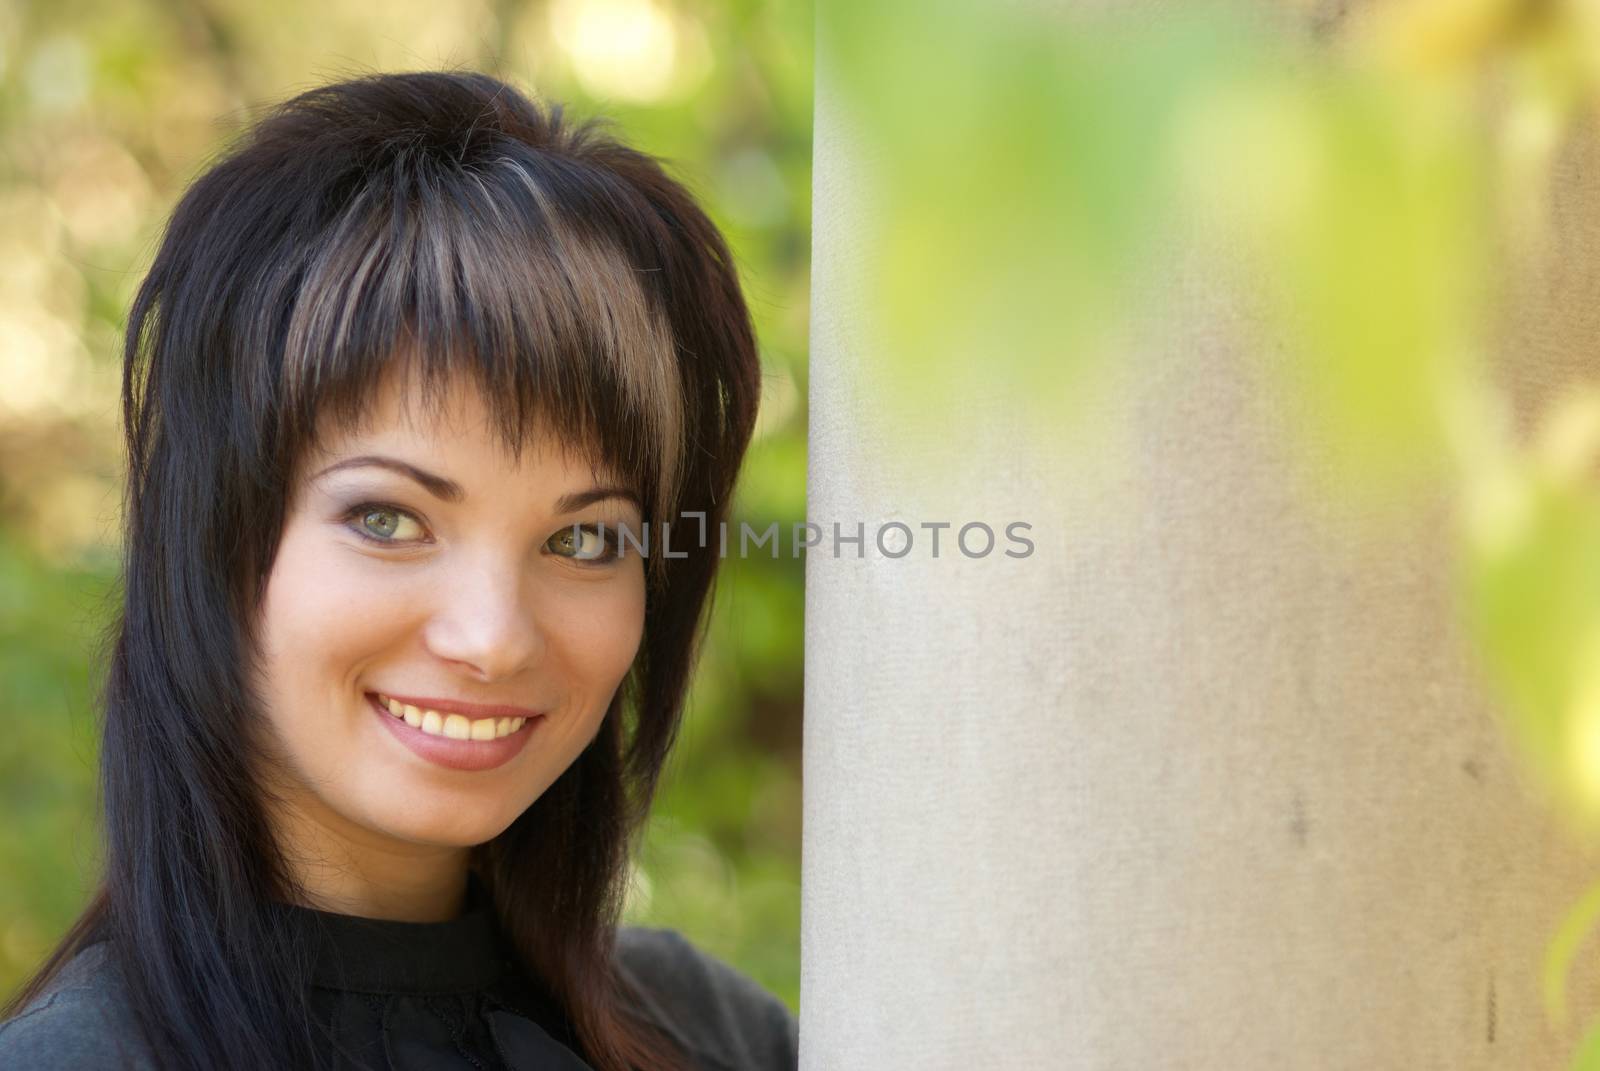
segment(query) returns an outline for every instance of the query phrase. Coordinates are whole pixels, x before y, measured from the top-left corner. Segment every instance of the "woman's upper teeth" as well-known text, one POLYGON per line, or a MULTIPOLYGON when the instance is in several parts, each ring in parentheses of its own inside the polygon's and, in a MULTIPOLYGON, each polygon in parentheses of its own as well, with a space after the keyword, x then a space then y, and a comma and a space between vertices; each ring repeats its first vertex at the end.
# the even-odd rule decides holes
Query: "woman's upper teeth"
POLYGON ((526 719, 518 717, 471 719, 459 714, 445 714, 403 703, 380 694, 379 699, 392 715, 428 734, 455 739, 485 741, 508 735, 521 728, 526 719))

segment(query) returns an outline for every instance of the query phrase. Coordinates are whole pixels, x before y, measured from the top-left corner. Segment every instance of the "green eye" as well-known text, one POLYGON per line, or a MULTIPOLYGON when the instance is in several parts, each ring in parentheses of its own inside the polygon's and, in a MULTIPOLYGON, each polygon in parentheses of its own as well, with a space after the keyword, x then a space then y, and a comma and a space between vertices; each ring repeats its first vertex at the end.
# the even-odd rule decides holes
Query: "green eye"
POLYGON ((606 561, 616 556, 612 552, 610 538, 597 526, 575 525, 561 530, 552 537, 548 544, 556 554, 582 561, 606 561))
POLYGON ((362 522, 370 534, 374 534, 386 539, 392 539, 399 524, 399 517, 397 512, 392 510, 374 510, 367 513, 363 518, 362 522))
POLYGON ((377 543, 400 543, 417 541, 424 536, 422 526, 411 514, 398 508, 377 504, 365 504, 353 510, 351 516, 358 524, 356 532, 364 538, 377 543))

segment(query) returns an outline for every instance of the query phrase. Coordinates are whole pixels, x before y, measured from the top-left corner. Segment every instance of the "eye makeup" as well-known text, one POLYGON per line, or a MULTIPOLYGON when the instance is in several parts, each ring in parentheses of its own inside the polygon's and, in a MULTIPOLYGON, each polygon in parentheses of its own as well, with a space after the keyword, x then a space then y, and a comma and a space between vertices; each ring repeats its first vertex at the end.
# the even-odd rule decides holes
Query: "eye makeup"
MULTIPOLYGON (((340 519, 346 529, 370 545, 401 549, 434 543, 428 534, 426 522, 411 510, 381 500, 364 500, 343 510, 340 519), (397 528, 412 523, 424 534, 419 537, 410 538, 374 535, 364 522, 373 515, 385 515, 397 518, 397 528)), ((626 521, 596 520, 564 525, 546 540, 544 546, 548 547, 565 537, 570 538, 575 534, 586 534, 601 542, 601 549, 590 554, 554 552, 555 556, 565 558, 586 566, 602 566, 620 560, 619 529, 626 521)))

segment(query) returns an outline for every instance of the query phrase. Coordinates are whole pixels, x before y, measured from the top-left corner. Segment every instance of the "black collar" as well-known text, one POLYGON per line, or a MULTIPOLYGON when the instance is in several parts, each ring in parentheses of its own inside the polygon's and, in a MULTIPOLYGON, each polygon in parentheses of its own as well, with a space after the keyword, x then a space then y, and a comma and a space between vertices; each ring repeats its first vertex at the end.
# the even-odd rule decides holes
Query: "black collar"
POLYGON ((423 923, 364 918, 285 904, 289 925, 314 955, 313 984, 326 988, 396 994, 438 994, 483 989, 500 979, 508 964, 487 892, 479 877, 470 875, 464 914, 449 921, 423 923))

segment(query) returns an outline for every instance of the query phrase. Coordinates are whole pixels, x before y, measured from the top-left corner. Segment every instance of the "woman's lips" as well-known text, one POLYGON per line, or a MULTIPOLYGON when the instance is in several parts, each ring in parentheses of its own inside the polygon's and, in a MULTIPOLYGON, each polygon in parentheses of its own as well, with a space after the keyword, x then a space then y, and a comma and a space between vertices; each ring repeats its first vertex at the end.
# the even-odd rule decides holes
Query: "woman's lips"
POLYGON ((508 705, 481 704, 442 698, 408 696, 385 692, 379 694, 400 704, 414 706, 422 710, 433 710, 442 714, 457 713, 469 719, 510 718, 529 718, 537 716, 542 712, 534 709, 508 705))
MULTIPOLYGON (((526 716, 521 725, 504 734, 485 739, 459 738, 459 731, 455 736, 437 735, 427 731, 420 725, 408 724, 406 717, 397 717, 376 693, 367 693, 366 698, 370 707, 391 733, 421 758, 440 766, 465 771, 479 771, 495 768, 509 761, 519 753, 545 719, 544 715, 526 716)), ((486 724, 504 724, 499 717, 478 719, 486 724)), ((437 719, 442 712, 433 709, 429 711, 437 719)), ((465 719, 465 715, 451 714, 452 718, 459 717, 465 719)))

